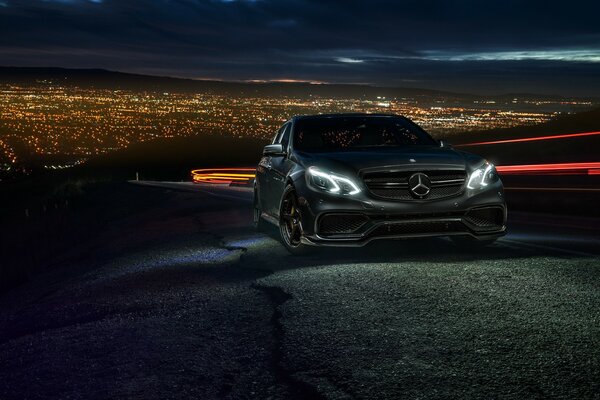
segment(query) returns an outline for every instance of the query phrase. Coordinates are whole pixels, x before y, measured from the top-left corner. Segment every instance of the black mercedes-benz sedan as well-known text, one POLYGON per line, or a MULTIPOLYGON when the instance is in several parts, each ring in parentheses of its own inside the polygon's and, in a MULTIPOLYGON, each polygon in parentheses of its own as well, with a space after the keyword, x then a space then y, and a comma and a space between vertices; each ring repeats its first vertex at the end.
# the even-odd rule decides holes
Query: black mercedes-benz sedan
POLYGON ((448 236, 461 245, 486 245, 506 233, 506 206, 502 184, 493 165, 479 156, 456 150, 443 142, 434 139, 420 127, 405 117, 379 114, 335 114, 294 117, 281 127, 270 145, 266 146, 257 169, 254 191, 254 224, 260 229, 266 220, 278 226, 283 243, 294 254, 304 253, 310 245, 361 246, 375 239, 438 236, 448 236))

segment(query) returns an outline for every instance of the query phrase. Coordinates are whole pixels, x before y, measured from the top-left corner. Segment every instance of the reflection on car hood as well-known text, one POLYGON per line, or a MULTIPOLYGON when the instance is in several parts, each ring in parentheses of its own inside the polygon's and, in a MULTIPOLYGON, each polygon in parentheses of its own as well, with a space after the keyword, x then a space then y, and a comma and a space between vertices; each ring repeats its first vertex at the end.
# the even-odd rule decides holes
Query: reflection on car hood
MULTIPOLYGON (((353 151, 314 153, 309 153, 297 152, 301 162, 307 167, 312 165, 319 166, 326 168, 333 168, 340 167, 344 170, 357 172, 363 169, 370 168, 400 166, 404 165, 409 166, 422 166, 440 165, 465 168, 467 162, 466 158, 469 154, 453 150, 453 149, 430 146, 409 146, 401 148, 378 148, 353 151)), ((476 155, 471 157, 479 159, 476 155)))

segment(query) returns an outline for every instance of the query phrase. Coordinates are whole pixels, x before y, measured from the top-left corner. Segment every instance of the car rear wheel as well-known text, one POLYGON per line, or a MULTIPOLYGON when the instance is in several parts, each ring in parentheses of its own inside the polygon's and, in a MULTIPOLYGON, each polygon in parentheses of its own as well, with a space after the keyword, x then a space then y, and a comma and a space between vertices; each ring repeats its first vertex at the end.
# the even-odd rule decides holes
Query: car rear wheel
POLYGON ((303 255, 308 253, 310 249, 309 247, 301 242, 302 232, 302 219, 301 212, 298 206, 298 201, 295 190, 292 186, 288 186, 284 191, 282 198, 281 204, 279 225, 282 242, 291 253, 297 255, 303 255))
POLYGON ((266 221, 261 217, 262 213, 262 209, 260 207, 260 203, 258 197, 257 189, 256 186, 254 190, 253 203, 253 224, 254 228, 258 231, 264 231, 266 227, 266 221))

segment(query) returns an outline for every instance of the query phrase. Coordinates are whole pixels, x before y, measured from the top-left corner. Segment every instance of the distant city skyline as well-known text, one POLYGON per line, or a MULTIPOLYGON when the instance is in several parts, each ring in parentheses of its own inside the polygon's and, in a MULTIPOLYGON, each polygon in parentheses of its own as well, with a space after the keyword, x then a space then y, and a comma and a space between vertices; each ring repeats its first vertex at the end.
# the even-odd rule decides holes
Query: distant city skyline
POLYGON ((241 81, 300 81, 322 83, 341 83, 420 88, 486 94, 524 92, 573 96, 594 96, 600 94, 600 25, 596 21, 600 4, 592 1, 572 1, 567 4, 557 1, 418 1, 244 0, 0 0, 0 65, 78 68, 101 68, 126 72, 200 79, 241 81))

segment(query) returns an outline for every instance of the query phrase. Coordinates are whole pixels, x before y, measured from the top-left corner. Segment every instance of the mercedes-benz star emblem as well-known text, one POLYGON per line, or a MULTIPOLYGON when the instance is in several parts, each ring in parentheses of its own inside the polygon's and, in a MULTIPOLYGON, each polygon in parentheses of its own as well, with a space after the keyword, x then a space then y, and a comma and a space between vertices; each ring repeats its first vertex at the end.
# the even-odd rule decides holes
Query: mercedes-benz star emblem
POLYGON ((422 173, 416 173, 411 175, 408 182, 410 191, 412 195, 418 198, 423 198, 428 195, 431 189, 431 180, 426 174, 422 173))

